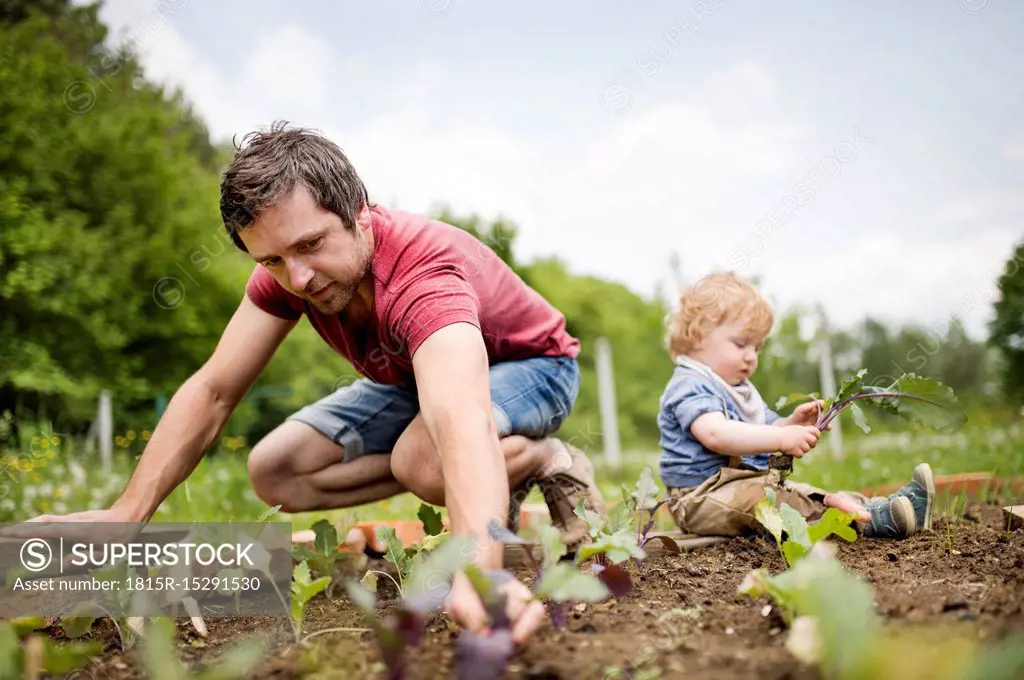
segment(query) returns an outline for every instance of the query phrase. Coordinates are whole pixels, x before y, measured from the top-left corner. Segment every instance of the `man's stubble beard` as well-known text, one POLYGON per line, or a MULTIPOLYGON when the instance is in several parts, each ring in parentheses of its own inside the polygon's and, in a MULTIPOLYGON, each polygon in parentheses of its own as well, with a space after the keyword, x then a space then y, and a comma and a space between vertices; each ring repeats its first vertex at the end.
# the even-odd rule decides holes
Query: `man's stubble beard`
POLYGON ((352 300, 358 287, 372 271, 372 253, 368 245, 364 242, 364 248, 362 254, 364 261, 360 278, 354 286, 344 286, 338 282, 334 282, 339 289, 328 300, 320 302, 309 300, 322 314, 338 314, 344 311, 352 300))

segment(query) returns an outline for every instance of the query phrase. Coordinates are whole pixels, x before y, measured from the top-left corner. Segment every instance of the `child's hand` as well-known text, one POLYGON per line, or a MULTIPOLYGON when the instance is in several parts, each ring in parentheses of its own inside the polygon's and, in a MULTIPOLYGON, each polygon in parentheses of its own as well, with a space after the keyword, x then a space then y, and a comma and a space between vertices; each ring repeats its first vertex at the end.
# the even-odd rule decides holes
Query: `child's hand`
POLYGON ((781 427, 779 451, 787 455, 799 458, 816 446, 820 436, 820 431, 813 426, 795 425, 781 427))
POLYGON ((814 426, 817 422, 820 416, 824 404, 824 400, 816 400, 816 401, 800 404, 789 417, 789 425, 814 426))

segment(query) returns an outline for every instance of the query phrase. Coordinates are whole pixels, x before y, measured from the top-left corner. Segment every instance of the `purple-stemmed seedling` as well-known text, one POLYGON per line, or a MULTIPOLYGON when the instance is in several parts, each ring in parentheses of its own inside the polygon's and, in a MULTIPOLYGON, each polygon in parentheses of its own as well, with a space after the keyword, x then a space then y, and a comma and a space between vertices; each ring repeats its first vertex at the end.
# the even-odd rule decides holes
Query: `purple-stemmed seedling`
POLYGON ((541 562, 536 561, 530 544, 497 522, 492 522, 489 527, 491 537, 496 541, 521 545, 535 571, 533 592, 535 597, 545 601, 547 610, 557 631, 565 626, 566 613, 574 601, 599 602, 612 593, 601 579, 581 571, 572 563, 562 559, 568 552, 557 529, 549 525, 543 525, 538 529, 543 556, 541 562))
MULTIPOLYGON (((844 410, 849 409, 856 425, 867 434, 871 431, 865 414, 858 404, 863 402, 891 415, 897 416, 914 424, 939 429, 951 429, 963 424, 967 418, 959 406, 954 391, 937 380, 918 376, 913 373, 905 373, 888 386, 882 387, 862 383, 867 370, 862 369, 844 381, 835 397, 824 400, 815 427, 823 432, 844 410)), ((770 459, 768 467, 779 470, 783 481, 792 473, 794 457, 776 452, 770 459)), ((798 394, 781 397, 775 404, 776 410, 792 403, 818 399, 816 394, 798 394)))
POLYGON ((466 574, 483 603, 490 620, 489 629, 483 633, 477 633, 467 630, 461 632, 456 644, 455 657, 456 677, 460 680, 497 680, 503 676, 514 649, 511 627, 506 611, 506 595, 498 589, 514 577, 508 571, 500 570, 484 574, 474 564, 466 569, 466 574))
POLYGON ((476 543, 472 537, 454 536, 445 540, 411 568, 396 611, 382 618, 378 615, 376 595, 355 581, 345 582, 350 599, 364 611, 376 636, 381 655, 387 670, 387 680, 403 680, 407 670, 407 651, 418 646, 423 637, 425 623, 431 612, 442 607, 451 592, 451 581, 456 573, 468 567, 476 543))

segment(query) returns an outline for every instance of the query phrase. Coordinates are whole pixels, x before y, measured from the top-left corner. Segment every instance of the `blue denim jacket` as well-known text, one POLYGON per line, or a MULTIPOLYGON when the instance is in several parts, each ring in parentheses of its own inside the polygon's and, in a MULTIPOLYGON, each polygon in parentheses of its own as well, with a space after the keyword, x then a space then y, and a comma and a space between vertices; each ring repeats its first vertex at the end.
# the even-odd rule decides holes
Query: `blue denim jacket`
MULTIPOLYGON (((696 371, 677 366, 661 397, 658 418, 661 451, 660 472, 663 483, 668 487, 694 487, 708 479, 729 462, 729 457, 711 451, 702 445, 690 431, 690 426, 700 415, 710 412, 722 412, 731 420, 741 420, 738 407, 723 387, 696 371)), ((745 467, 762 470, 767 470, 770 451, 741 458, 745 467)), ((765 405, 766 424, 770 425, 781 417, 765 405)))

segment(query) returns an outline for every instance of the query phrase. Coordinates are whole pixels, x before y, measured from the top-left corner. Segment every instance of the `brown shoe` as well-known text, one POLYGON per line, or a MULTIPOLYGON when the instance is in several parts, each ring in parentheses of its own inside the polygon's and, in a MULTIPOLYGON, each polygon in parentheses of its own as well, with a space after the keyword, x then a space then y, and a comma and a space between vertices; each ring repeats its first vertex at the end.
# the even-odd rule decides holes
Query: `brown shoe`
POLYGON ((604 500, 596 483, 593 465, 583 451, 558 439, 552 439, 564 448, 540 473, 536 481, 544 496, 553 525, 561 532, 563 541, 571 552, 587 537, 587 525, 573 512, 582 496, 586 508, 603 516, 606 514, 604 500))

